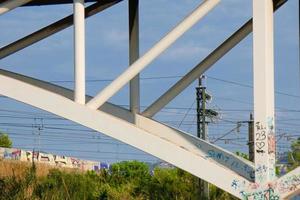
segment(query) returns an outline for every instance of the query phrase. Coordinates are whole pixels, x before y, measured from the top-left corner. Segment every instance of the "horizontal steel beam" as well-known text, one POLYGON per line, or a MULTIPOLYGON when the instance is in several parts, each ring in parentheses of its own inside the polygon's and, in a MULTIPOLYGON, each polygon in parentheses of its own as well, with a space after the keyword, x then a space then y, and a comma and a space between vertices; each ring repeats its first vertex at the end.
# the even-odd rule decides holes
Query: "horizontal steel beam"
MULTIPOLYGON (((0 59, 2 59, 27 47, 52 35, 69 27, 73 25, 73 15, 70 15, 41 29, 8 45, 1 48, 0 51, 0 59)), ((85 8, 85 18, 87 18, 96 14, 118 3, 123 0, 101 0, 99 2, 85 8)))
MULTIPOLYGON (((147 117, 152 117, 177 96, 192 83, 202 75, 206 71, 211 67, 220 59, 225 55, 240 42, 248 36, 252 31, 252 19, 247 22, 238 30, 226 40, 218 47, 197 65, 189 72, 176 83, 166 92, 153 103, 146 109, 141 113, 147 117)), ((288 0, 280 0, 275 2, 275 9, 276 10, 288 0)))

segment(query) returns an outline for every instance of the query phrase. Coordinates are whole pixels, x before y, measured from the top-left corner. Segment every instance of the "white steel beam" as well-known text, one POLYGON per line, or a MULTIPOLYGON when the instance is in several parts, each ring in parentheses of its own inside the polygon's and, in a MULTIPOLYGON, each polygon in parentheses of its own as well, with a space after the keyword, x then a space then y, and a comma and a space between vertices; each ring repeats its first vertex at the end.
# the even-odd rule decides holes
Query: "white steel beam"
MULTIPOLYGON (((171 101, 177 96, 186 88, 202 75, 206 71, 216 63, 220 59, 225 55, 233 48, 244 39, 252 32, 252 25, 253 27, 252 19, 247 22, 239 29, 227 39, 211 53, 197 65, 189 72, 177 82, 168 90, 160 97, 154 102, 146 109, 142 112, 143 116, 152 117, 171 101)), ((286 0, 280 0, 278 1, 274 1, 275 11, 286 2, 286 0)))
MULTIPOLYGON (((74 15, 70 15, 41 29, 33 33, 14 42, 8 45, 1 48, 0 49, 0 59, 2 59, 23 49, 31 45, 48 37, 73 25, 73 21, 74 15)), ((93 4, 89 6, 85 9, 85 17, 87 18, 96 14, 118 3, 123 0, 102 0, 97 3, 93 4)))
POLYGON ((238 156, 228 151, 199 138, 167 125, 145 117, 141 115, 136 115, 136 125, 140 128, 158 136, 159 137, 164 138, 177 144, 183 148, 198 155, 200 155, 204 157, 228 168, 246 178, 249 180, 254 180, 254 165, 253 163, 238 156))
POLYGON ((4 1, 4 2, 0 4, 0 15, 1 15, 12 10, 29 2, 33 0, 8 0, 4 1))
POLYGON ((78 104, 73 101, 58 94, 45 90, 41 88, 4 75, 0 75, 0 94, 1 94, 52 113, 75 122, 92 129, 103 133, 111 137, 121 141, 157 157, 170 163, 182 169, 187 171, 196 176, 211 183, 236 196, 241 198, 240 191, 233 188, 232 185, 233 180, 237 181, 246 185, 251 184, 248 180, 210 159, 200 153, 191 152, 189 147, 184 144, 176 143, 176 141, 170 141, 168 138, 160 137, 158 132, 152 133, 106 113, 96 110, 91 109, 84 105, 78 104))
MULTIPOLYGON (((44 81, 36 79, 26 76, 8 71, 0 69, 0 74, 4 76, 10 77, 12 78, 23 82, 43 89, 62 96, 71 100, 75 99, 74 98, 74 91, 54 84, 44 81)), ((134 115, 126 109, 122 107, 115 105, 111 103, 108 102, 104 104, 98 109, 100 110, 121 119, 129 122, 130 123, 134 123, 134 115)), ((86 98, 88 100, 92 99, 92 97, 87 95, 86 98)))
MULTIPOLYGON (((129 64, 132 65, 139 57, 139 0, 128 0, 129 14, 129 64)), ((140 111, 140 78, 138 73, 130 82, 130 108, 131 112, 135 113, 139 113, 140 111)))
POLYGON ((274 64, 273 17, 273 0, 253 0, 253 47, 254 95, 254 126, 255 136, 254 140, 255 144, 255 165, 256 169, 255 174, 255 179, 258 184, 265 184, 274 180, 276 176, 275 173, 275 140, 274 99, 274 64))
MULTIPOLYGON (((114 116, 127 121, 131 123, 135 123, 134 118, 136 121, 136 125, 142 129, 152 133, 156 132, 159 136, 167 139, 171 141, 175 141, 179 144, 184 145, 188 150, 197 154, 200 154, 208 159, 213 160, 218 163, 231 169, 249 180, 254 180, 254 165, 250 162, 235 155, 234 154, 216 146, 205 141, 176 129, 144 117, 139 114, 135 115, 126 109, 120 107, 110 103, 106 103, 98 109, 100 110, 114 116)), ((29 77, 4 70, 0 70, 0 75, 6 76, 30 85, 41 88, 50 92, 58 94, 71 100, 73 99, 73 91, 47 82, 35 79, 29 77)), ((87 96, 86 97, 87 101, 93 97, 87 96)))
POLYGON ((75 81, 74 90, 74 98, 75 102, 81 104, 85 104, 85 11, 84 0, 74 0, 73 6, 74 12, 74 77, 75 81))
POLYGON ((187 17, 178 25, 170 32, 156 44, 144 55, 133 64, 124 72, 109 85, 96 95, 96 97, 87 103, 88 107, 93 109, 97 109, 125 85, 129 81, 139 73, 150 63, 164 51, 181 36, 210 11, 221 1, 219 0, 207 0, 202 3, 187 17))
POLYGON ((295 169, 287 174, 281 177, 277 180, 275 182, 273 185, 276 185, 276 193, 280 195, 282 199, 291 197, 297 194, 300 194, 300 165, 299 167, 295 169))

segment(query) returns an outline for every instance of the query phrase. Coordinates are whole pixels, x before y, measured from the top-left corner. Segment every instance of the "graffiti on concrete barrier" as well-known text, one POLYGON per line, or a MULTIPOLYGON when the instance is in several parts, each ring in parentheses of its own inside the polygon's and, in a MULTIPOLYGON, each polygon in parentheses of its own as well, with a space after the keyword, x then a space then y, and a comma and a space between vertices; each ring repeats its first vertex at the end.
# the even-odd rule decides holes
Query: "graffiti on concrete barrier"
POLYGON ((78 159, 76 158, 64 156, 50 154, 45 152, 33 151, 28 151, 20 149, 10 148, 1 148, 0 146, 0 159, 6 159, 23 161, 30 162, 34 162, 47 164, 53 166, 72 168, 74 168, 82 170, 91 170, 98 171, 102 169, 109 169, 109 164, 104 162, 91 161, 78 159))

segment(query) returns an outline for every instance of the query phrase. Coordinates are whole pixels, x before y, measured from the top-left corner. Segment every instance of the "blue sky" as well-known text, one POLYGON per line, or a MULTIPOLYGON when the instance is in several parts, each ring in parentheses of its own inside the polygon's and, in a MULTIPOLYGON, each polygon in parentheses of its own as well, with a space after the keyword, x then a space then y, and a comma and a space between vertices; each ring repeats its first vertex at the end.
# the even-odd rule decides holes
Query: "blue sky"
MULTIPOLYGON (((98 135, 82 131, 66 130, 66 126, 75 129, 86 129, 64 120, 53 120, 51 115, 12 100, 1 98, 1 109, 15 110, 33 112, 29 114, 2 111, 0 115, 30 116, 26 119, 0 118, 0 129, 11 134, 14 139, 16 147, 23 147, 32 148, 37 147, 36 131, 31 125, 40 120, 34 118, 43 118, 43 123, 52 126, 63 126, 59 133, 61 138, 55 137, 56 133, 51 136, 45 127, 41 132, 41 148, 47 151, 60 153, 94 159, 106 159, 110 161, 135 158, 153 159, 111 139, 112 144, 103 144, 98 135), (83 149, 89 152, 71 151, 66 150, 78 148, 76 144, 83 141, 86 134, 89 139, 83 149), (3 123, 18 123, 22 124, 21 128, 13 127, 3 123), (70 134, 82 134, 70 142, 70 134), (128 155, 115 153, 119 151, 128 152, 128 155), (55 146, 56 140, 60 141, 61 145, 55 146)), ((252 12, 252 0, 223 0, 216 8, 182 37, 163 54, 146 68, 140 75, 145 78, 150 77, 180 76, 184 75, 243 24, 251 18, 252 12)), ((235 127, 237 121, 247 120, 253 106, 252 89, 241 85, 252 85, 252 35, 250 35, 234 49, 207 71, 207 86, 210 93, 214 97, 209 106, 220 112, 221 119, 217 120, 209 126, 209 133, 212 139, 216 138, 235 127), (227 80, 239 83, 233 85, 227 80)), ((300 107, 298 103, 300 99, 298 17, 298 1, 290 0, 275 14, 275 81, 276 91, 283 92, 291 95, 276 94, 276 98, 278 134, 299 135, 300 107)), ((112 79, 116 77, 128 67, 128 25, 127 0, 97 15, 90 18, 86 21, 86 59, 87 79, 112 79)), ((20 73, 44 80, 52 81, 73 80, 73 27, 69 28, 0 61, 0 66, 5 69, 20 73)), ((140 49, 142 55, 198 5, 200 1, 194 0, 171 1, 167 0, 140 0, 140 49)), ((1 17, 0 45, 1 47, 72 13, 72 5, 62 5, 19 8, 1 17)), ((168 109, 163 110, 154 118, 195 134, 195 82, 168 105, 168 109)), ((150 104, 180 78, 141 80, 141 103, 143 107, 150 104)), ((221 140, 218 144, 233 151, 239 150, 246 151, 247 127, 243 126, 239 134, 234 132, 227 138, 242 138, 227 144, 221 140)), ((128 105, 128 88, 125 87, 109 101, 121 105, 128 105)), ((110 82, 91 82, 86 85, 88 94, 94 95, 110 82)), ((286 150, 290 142, 285 137, 279 141, 281 150, 286 150)), ((58 82, 62 86, 73 88, 73 82, 58 82)))

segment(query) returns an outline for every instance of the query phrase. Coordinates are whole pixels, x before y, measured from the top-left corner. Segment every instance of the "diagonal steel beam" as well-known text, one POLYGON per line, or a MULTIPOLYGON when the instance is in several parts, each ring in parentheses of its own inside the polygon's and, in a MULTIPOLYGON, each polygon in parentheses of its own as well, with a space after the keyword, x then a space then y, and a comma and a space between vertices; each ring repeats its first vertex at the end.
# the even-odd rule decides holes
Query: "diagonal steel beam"
POLYGON ((159 41, 142 56, 131 65, 120 75, 112 82, 97 94, 92 100, 87 103, 87 106, 93 109, 97 109, 104 103, 108 100, 138 74, 145 68, 155 59, 160 55, 168 48, 179 38, 206 15, 215 7, 220 3, 220 0, 205 0, 193 11, 183 20, 174 28, 159 41))
POLYGON ((160 136, 160 129, 149 131, 130 123, 98 110, 94 110, 89 108, 85 105, 78 104, 71 100, 60 95, 31 84, 26 83, 17 79, 0 74, 0 93, 11 98, 36 107, 70 120, 114 138, 168 162, 199 177, 236 196, 241 198, 240 191, 236 190, 232 187, 232 181, 234 180, 249 186, 251 182, 239 175, 229 168, 225 167, 206 156, 199 149, 197 154, 189 148, 193 145, 195 150, 198 147, 190 141, 184 139, 182 136, 178 135, 173 138, 167 138, 160 136), (181 140, 174 140, 175 137, 181 140))
MULTIPOLYGON (((153 116, 178 95, 194 81, 198 78, 207 70, 211 67, 220 59, 225 55, 233 48, 244 39, 252 32, 252 27, 253 23, 251 19, 247 22, 238 30, 225 41, 196 66, 188 73, 176 83, 166 92, 153 103, 146 109, 144 110, 142 114, 147 117, 151 117, 153 116)), ((275 6, 275 10, 282 6, 288 0, 279 0, 274 2, 275 6)))
MULTIPOLYGON (((51 91, 49 92, 55 93, 68 99, 73 100, 74 96, 74 91, 54 84, 44 81, 30 77, 16 73, 1 69, 0 70, 0 75, 1 75, 15 79, 23 82, 40 88, 44 90, 51 91)), ((129 122, 129 123, 133 123, 134 121, 134 116, 130 111, 126 109, 111 103, 107 102, 98 109, 116 117, 129 122)), ((88 101, 92 99, 92 97, 87 95, 86 96, 86 100, 88 101)))
MULTIPOLYGON (((166 139, 169 141, 175 141, 189 151, 194 153, 203 155, 206 159, 214 161, 230 169, 236 173, 242 176, 251 181, 254 180, 254 165, 253 163, 239 157, 234 154, 214 145, 174 128, 151 119, 144 117, 139 114, 133 114, 128 110, 115 105, 110 103, 105 103, 99 110, 107 113, 115 117, 126 121, 132 124, 136 124, 136 126, 148 132, 154 133, 158 136, 166 139)), ((68 99, 72 100, 74 92, 72 90, 68 89, 40 80, 29 77, 19 74, 0 69, 0 75, 11 78, 53 93, 64 97, 68 99)), ((93 97, 86 96, 87 101, 93 97)))
POLYGON ((0 4, 0 15, 1 15, 12 10, 29 2, 33 0, 8 0, 4 1, 4 2, 0 4))
MULTIPOLYGON (((0 51, 0 59, 2 59, 27 47, 54 34, 67 28, 73 25, 73 15, 70 15, 58 21, 53 23, 50 25, 39 30, 8 45, 1 48, 0 51)), ((123 0, 102 0, 86 8, 85 9, 85 18, 87 18, 96 14, 122 1, 123 0)))
POLYGON ((297 194, 300 194, 300 166, 288 173, 278 179, 274 181, 276 183, 272 184, 278 186, 275 188, 277 193, 280 194, 281 198, 287 198, 292 197, 297 194))

